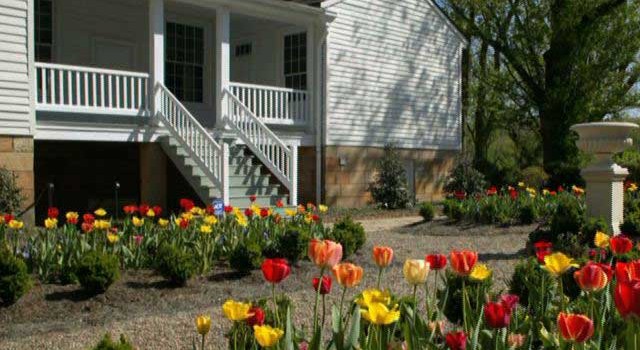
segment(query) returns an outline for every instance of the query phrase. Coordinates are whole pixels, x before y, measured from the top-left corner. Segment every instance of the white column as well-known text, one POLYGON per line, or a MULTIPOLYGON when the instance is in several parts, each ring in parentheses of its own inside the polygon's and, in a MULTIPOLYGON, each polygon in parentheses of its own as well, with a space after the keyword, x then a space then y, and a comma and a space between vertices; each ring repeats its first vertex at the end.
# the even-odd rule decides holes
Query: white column
POLYGON ((306 113, 309 119, 307 120, 309 132, 314 133, 314 120, 317 116, 315 115, 316 109, 315 110, 316 102, 315 104, 316 89, 315 82, 316 78, 315 74, 316 46, 315 25, 309 25, 306 34, 307 46, 306 68, 307 76, 307 90, 306 113))
POLYGON ((223 201, 226 205, 230 205, 230 201, 229 196, 230 198, 229 183, 230 176, 229 163, 229 147, 226 142, 222 142, 222 153, 221 172, 220 170, 222 186, 221 193, 223 201))
POLYGON ((294 144, 290 146, 291 148, 291 161, 289 165, 290 167, 290 177, 291 181, 290 196, 290 201, 289 205, 296 206, 299 204, 298 201, 298 145, 294 144))
POLYGON ((164 61, 164 31, 165 27, 164 18, 164 0, 149 0, 149 56, 150 60, 149 67, 150 76, 149 93, 150 94, 149 99, 151 102, 152 115, 155 116, 157 110, 156 107, 156 101, 151 97, 155 96, 154 92, 155 92, 156 83, 164 83, 164 61))
POLYGON ((228 86, 230 78, 230 10, 224 6, 216 9, 216 69, 215 97, 216 101, 216 120, 215 122, 216 128, 221 128, 223 124, 222 121, 223 113, 227 110, 226 105, 226 101, 223 101, 223 90, 228 86))

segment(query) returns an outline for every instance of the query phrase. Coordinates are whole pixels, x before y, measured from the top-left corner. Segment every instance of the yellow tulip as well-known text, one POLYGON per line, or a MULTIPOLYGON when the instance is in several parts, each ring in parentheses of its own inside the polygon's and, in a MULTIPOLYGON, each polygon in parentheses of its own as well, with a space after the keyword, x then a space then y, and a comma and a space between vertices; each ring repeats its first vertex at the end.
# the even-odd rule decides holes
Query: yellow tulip
POLYGON ((11 229, 18 230, 23 228, 24 227, 24 223, 23 222, 18 220, 12 219, 8 224, 8 225, 11 229))
POLYGON ((107 239, 110 244, 114 244, 119 241, 119 236, 117 234, 113 233, 108 233, 107 235, 107 239))
POLYGON ((181 218, 185 219, 189 221, 191 221, 192 220, 194 215, 190 212, 186 212, 181 214, 181 218))
POLYGON ((107 215, 107 214, 106 210, 102 208, 98 208, 98 209, 94 211, 94 214, 99 217, 103 217, 107 215))
POLYGON ((304 218, 305 223, 310 224, 313 220, 313 215, 311 213, 307 213, 304 218))
POLYGON ((233 300, 227 300, 223 305, 223 312, 228 319, 232 321, 242 321, 252 316, 249 311, 251 307, 250 303, 237 302, 233 300))
POLYGON ((405 261, 403 268, 403 273, 406 280, 409 284, 414 285, 424 284, 426 282, 430 269, 430 264, 423 259, 409 259, 405 261))
POLYGON ((545 256, 544 260, 545 265, 542 267, 555 277, 558 277, 567 271, 570 267, 578 267, 578 264, 575 264, 571 258, 560 252, 558 252, 545 256))
POLYGON ((155 212, 154 210, 150 208, 150 210, 149 208, 146 214, 147 217, 155 217, 155 212))
POLYGON ((632 192, 636 192, 638 189, 638 187, 636 183, 632 183, 628 186, 627 191, 632 192))
POLYGON ((198 207, 193 207, 190 211, 191 214, 199 216, 202 216, 205 211, 202 208, 198 207))
POLYGON ((322 213, 326 213, 328 210, 328 206, 321 204, 318 206, 318 210, 322 213))
POLYGON ((208 315, 199 315, 196 319, 196 329, 199 335, 205 336, 210 331, 211 325, 211 317, 208 315))
POLYGON ((297 210, 293 209, 285 209, 285 214, 290 217, 292 217, 296 216, 297 212, 297 210))
POLYGON ((361 297, 356 299, 355 302, 362 307, 368 308, 372 304, 380 304, 389 305, 391 302, 391 296, 389 291, 383 291, 376 289, 368 289, 363 291, 361 297))
POLYGON ((212 229, 210 225, 201 225, 200 228, 200 233, 206 234, 210 234, 212 231, 212 229))
POLYGON ((79 217, 79 214, 76 212, 67 212, 65 216, 67 221, 67 222, 76 223, 79 217))
POLYGON ((139 218, 134 216, 132 219, 132 222, 135 227, 140 227, 144 225, 144 220, 143 218, 139 218))
POLYGON ((244 227, 248 226, 248 221, 246 217, 247 216, 241 215, 237 215, 236 217, 236 221, 240 226, 244 227))
POLYGON ((213 225, 217 223, 218 221, 216 217, 212 215, 209 215, 204 218, 204 222, 209 225, 213 225))
POLYGON ((274 328, 270 326, 266 325, 261 326, 257 325, 254 325, 254 335, 256 340, 261 347, 266 348, 271 347, 277 344, 284 334, 284 331, 278 328, 274 328))
POLYGON ((45 228, 50 229, 54 229, 57 227, 58 221, 56 218, 46 218, 44 222, 45 228))
POLYGON ((375 325, 388 325, 397 321, 400 316, 400 312, 397 305, 390 309, 385 305, 381 303, 373 303, 369 305, 368 310, 361 310, 361 316, 371 323, 375 325))
POLYGON ((492 273, 491 268, 490 270, 486 264, 476 264, 472 269, 469 275, 470 279, 477 281, 482 281, 490 277, 492 273))
POLYGON ((169 220, 161 218, 158 221, 158 225, 162 227, 167 227, 169 223, 169 220))
POLYGON ((526 187, 526 184, 523 182, 518 182, 518 187, 522 188, 526 187))
POLYGON ((253 203, 250 207, 250 209, 253 213, 253 215, 258 216, 260 216, 261 209, 258 205, 254 204, 253 203))
POLYGON ((595 236, 594 239, 594 243, 596 247, 601 248, 607 248, 609 245, 610 236, 602 232, 598 231, 595 236))
POLYGON ((94 223, 94 228, 97 229, 105 229, 105 230, 110 228, 110 222, 107 220, 96 220, 94 223))

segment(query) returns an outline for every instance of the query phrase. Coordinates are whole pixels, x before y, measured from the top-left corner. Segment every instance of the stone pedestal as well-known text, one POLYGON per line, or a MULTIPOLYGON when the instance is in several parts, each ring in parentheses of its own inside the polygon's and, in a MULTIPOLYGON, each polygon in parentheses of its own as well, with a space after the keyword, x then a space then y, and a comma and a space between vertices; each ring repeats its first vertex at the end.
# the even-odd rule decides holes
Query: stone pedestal
POLYGON ((581 174, 586 182, 586 196, 587 216, 592 217, 600 217, 606 220, 612 232, 616 234, 620 233, 619 227, 623 220, 624 184, 625 177, 629 174, 627 170, 614 163, 612 157, 616 153, 622 151, 633 144, 630 134, 633 129, 638 128, 638 125, 631 123, 600 122, 573 125, 571 129, 578 133, 580 138, 577 142, 578 147, 586 153, 594 155, 595 159, 591 164, 582 170, 581 174))

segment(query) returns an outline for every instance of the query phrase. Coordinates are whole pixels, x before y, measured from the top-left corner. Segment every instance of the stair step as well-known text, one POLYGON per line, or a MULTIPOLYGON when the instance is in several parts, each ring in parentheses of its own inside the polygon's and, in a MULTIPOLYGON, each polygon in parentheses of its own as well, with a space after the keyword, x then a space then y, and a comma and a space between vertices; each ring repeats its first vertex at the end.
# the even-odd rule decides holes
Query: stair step
POLYGON ((254 164, 253 160, 254 156, 250 155, 245 155, 247 156, 242 155, 244 156, 229 157, 229 164, 232 165, 250 165, 254 164))
POLYGON ((231 204, 235 207, 243 208, 247 208, 253 204, 260 206, 276 206, 278 200, 282 200, 283 204, 287 207, 288 199, 288 195, 266 196, 261 196, 256 196, 256 201, 252 203, 248 196, 230 196, 230 200, 231 204))
POLYGON ((270 185, 271 177, 268 173, 263 175, 230 175, 230 179, 229 182, 230 186, 266 186, 270 185))
POLYGON ((230 196, 241 196, 260 195, 267 196, 278 195, 280 190, 280 185, 274 184, 266 186, 229 186, 230 196))
POLYGON ((258 176, 261 175, 261 171, 262 165, 258 164, 253 164, 249 165, 230 165, 229 167, 231 176, 240 175, 254 175, 258 176))

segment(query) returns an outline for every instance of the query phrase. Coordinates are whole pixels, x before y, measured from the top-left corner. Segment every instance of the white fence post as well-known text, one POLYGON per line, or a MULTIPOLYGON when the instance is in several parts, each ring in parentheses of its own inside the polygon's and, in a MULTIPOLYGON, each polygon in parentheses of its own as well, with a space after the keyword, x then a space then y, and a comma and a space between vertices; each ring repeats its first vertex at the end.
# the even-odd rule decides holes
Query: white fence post
POLYGON ((229 205, 229 199, 230 195, 229 190, 229 180, 230 182, 229 175, 229 148, 228 143, 222 142, 222 155, 220 177, 221 175, 222 193, 223 201, 225 205, 229 205))
POLYGON ((294 206, 298 205, 298 146, 294 144, 291 147, 290 175, 291 182, 290 197, 290 205, 294 205, 294 206))

